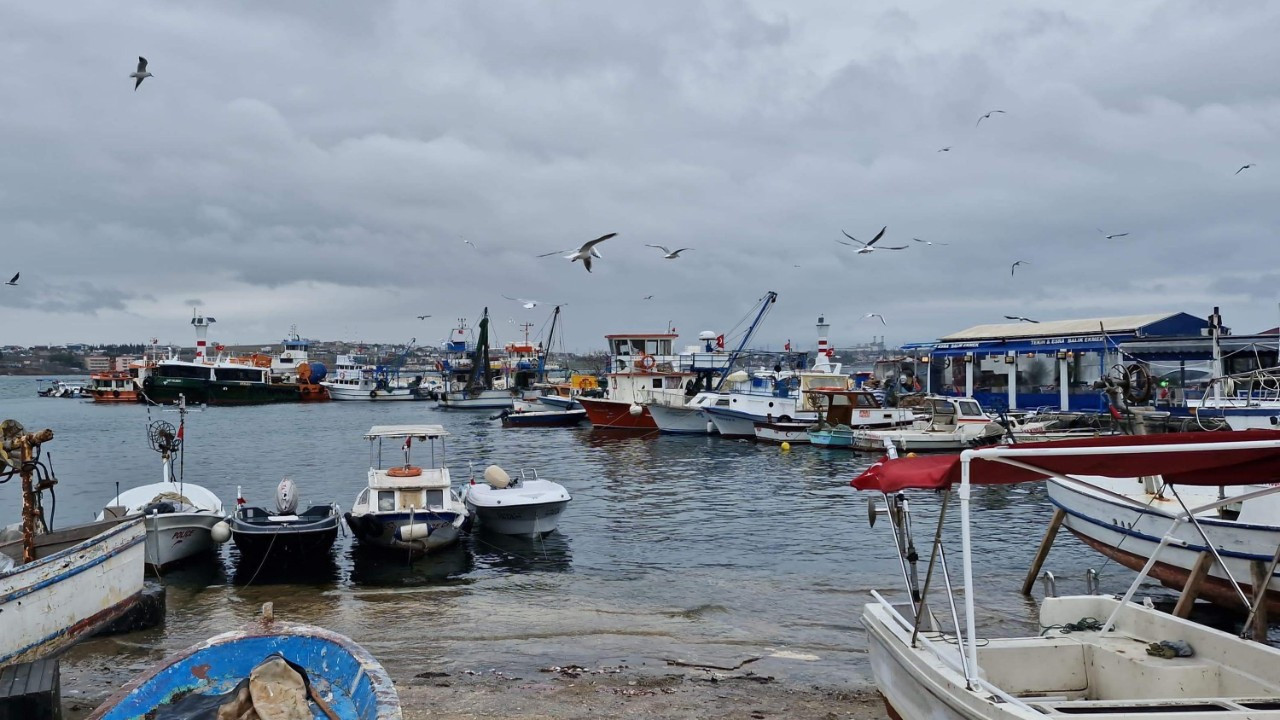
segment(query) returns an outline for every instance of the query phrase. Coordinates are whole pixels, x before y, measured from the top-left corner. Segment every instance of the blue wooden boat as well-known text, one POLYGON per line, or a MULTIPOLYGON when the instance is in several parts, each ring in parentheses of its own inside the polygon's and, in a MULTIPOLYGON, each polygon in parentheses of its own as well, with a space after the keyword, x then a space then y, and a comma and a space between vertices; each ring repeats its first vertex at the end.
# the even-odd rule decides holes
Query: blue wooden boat
MULTIPOLYGON (((247 628, 218 635, 171 656, 131 681, 89 716, 88 720, 131 720, 165 716, 163 706, 179 701, 188 702, 192 694, 216 696, 231 692, 255 667, 275 653, 306 670, 310 683, 340 720, 400 720, 402 716, 394 685, 381 665, 363 648, 347 637, 318 627, 275 621, 267 603, 263 619, 247 628)), ((316 718, 323 720, 326 714, 313 703, 312 710, 316 718)))

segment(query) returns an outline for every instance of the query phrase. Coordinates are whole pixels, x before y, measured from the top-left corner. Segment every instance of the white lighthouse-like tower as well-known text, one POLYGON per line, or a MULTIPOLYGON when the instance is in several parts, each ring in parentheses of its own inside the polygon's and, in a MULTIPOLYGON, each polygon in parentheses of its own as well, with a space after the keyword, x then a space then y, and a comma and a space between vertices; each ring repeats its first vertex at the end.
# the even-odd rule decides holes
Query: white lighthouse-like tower
POLYGON ((206 317, 200 314, 198 308, 193 309, 193 317, 191 324, 195 328, 196 336, 196 345, 195 362, 203 362, 207 360, 206 348, 207 344, 207 334, 209 325, 217 320, 212 317, 206 317))
POLYGON ((830 361, 833 356, 833 351, 830 346, 828 341, 829 325, 825 320, 824 316, 820 315, 817 322, 816 326, 818 338, 817 343, 817 356, 814 361, 814 367, 816 369, 830 365, 830 361))

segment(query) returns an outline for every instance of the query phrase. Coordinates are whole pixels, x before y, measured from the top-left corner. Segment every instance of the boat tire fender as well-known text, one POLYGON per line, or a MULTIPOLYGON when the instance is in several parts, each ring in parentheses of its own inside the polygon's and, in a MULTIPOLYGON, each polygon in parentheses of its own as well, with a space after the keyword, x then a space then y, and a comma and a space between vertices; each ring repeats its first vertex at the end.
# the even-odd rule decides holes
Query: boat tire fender
POLYGON ((783 423, 788 423, 792 422, 791 416, 787 415, 782 415, 778 420, 778 422, 783 423))
POLYGON ((379 396, 376 390, 372 390, 369 394, 370 400, 375 399, 379 396))
POLYGON ((343 517, 347 525, 355 536, 358 538, 365 536, 364 525, 356 520, 350 512, 345 512, 343 517))
POLYGON ((383 526, 373 515, 366 515, 362 517, 365 533, 370 537, 374 538, 382 536, 383 531, 383 526))

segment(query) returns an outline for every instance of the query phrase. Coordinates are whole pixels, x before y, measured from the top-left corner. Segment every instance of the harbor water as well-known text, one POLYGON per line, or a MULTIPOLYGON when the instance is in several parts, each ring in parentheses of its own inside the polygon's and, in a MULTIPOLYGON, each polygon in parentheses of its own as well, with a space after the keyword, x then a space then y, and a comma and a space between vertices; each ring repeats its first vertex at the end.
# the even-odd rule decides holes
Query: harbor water
MULTIPOLYGON (((345 510, 364 485, 369 453, 363 433, 374 424, 439 423, 447 429, 447 459, 457 485, 492 463, 560 482, 574 495, 557 532, 540 541, 475 534, 445 552, 418 560, 359 552, 349 535, 340 536, 330 558, 287 572, 241 565, 233 548, 223 548, 215 563, 166 574, 168 615, 162 628, 82 643, 64 658, 64 689, 98 696, 171 651, 248 622, 268 600, 280 618, 322 626, 348 635, 369 649, 399 682, 423 671, 532 673, 551 665, 663 667, 672 660, 730 666, 747 658, 765 657, 756 667, 778 678, 826 686, 862 686, 870 682, 859 614, 873 587, 901 597, 902 579, 886 521, 869 528, 867 495, 848 484, 872 459, 845 451, 798 446, 792 449, 712 437, 622 435, 589 429, 505 429, 486 412, 439 411, 430 403, 330 403, 198 409, 187 416, 184 478, 216 492, 230 510, 239 486, 250 504, 272 506, 276 484, 286 476, 296 481, 303 504, 338 502, 345 510)), ((46 498, 56 528, 88 520, 117 490, 160 479, 160 457, 147 446, 147 420, 179 421, 172 409, 36 397, 35 378, 0 378, 0 417, 17 419, 29 429, 51 427, 57 435, 45 448, 57 476, 56 503, 46 498)), ((1036 601, 1016 592, 1052 513, 1041 484, 977 489, 975 523, 981 625, 1010 632, 1035 632, 1036 601)), ((1061 592, 1083 592, 1086 568, 1102 568, 1103 590, 1121 590, 1132 576, 1063 533, 1048 560, 1061 592)), ((914 497, 915 533, 923 574, 937 509, 937 496, 914 497)), ((0 524, 17 522, 20 500, 16 481, 0 486, 0 524)), ((959 568, 958 531, 953 517, 948 527, 950 557, 959 568)))

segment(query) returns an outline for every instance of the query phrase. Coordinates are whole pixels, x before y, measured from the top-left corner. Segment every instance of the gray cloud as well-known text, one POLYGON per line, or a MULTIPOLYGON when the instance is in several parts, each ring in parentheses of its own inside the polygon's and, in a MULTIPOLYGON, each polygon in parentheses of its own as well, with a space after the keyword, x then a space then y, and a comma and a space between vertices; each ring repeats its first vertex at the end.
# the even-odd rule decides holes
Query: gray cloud
POLYGON ((241 3, 181 7, 155 2, 108 8, 86 3, 8 5, 0 43, 8 67, 40 69, 0 75, 0 131, 6 139, 0 171, 0 268, 22 268, 25 283, 0 301, 14 310, 12 342, 136 340, 154 335, 187 343, 190 297, 200 298, 226 341, 274 340, 296 322, 306 335, 387 339, 444 334, 451 319, 491 306, 496 317, 542 317, 502 301, 501 294, 565 301, 569 346, 596 349, 604 332, 662 329, 670 319, 686 335, 732 323, 767 289, 782 296, 759 342, 811 342, 813 318, 825 311, 837 345, 884 332, 893 341, 928 339, 1017 310, 1045 319, 1172 309, 1202 314, 1219 303, 1233 328, 1270 325, 1277 293, 1257 269, 1275 267, 1280 160, 1274 150, 1280 122, 1279 8, 1264 2, 988 3, 974 9, 924 1, 890 9, 841 3, 787 4, 722 0, 620 6, 367 3, 357 8, 241 3), (835 242, 841 227, 860 237, 888 224, 887 242, 923 237, 952 244, 856 257, 835 242), (532 256, 615 231, 592 275, 561 259, 532 256), (127 76, 140 53, 156 74, 135 93, 127 76), (665 261, 644 243, 695 247, 680 261, 665 261), (883 331, 857 321, 872 310, 891 320, 883 331), (977 116, 995 107, 1009 111, 974 128, 977 116), (1032 261, 1010 279, 1012 258, 1032 261), (1131 236, 1107 242, 1097 227, 1131 236), (426 328, 413 315, 433 313, 426 328))

